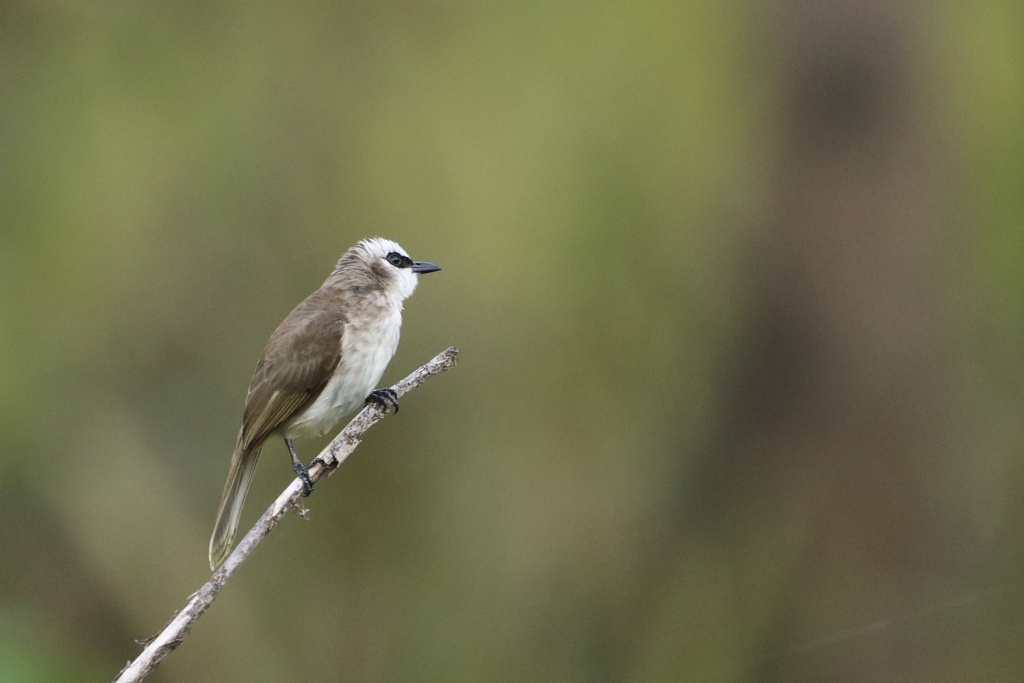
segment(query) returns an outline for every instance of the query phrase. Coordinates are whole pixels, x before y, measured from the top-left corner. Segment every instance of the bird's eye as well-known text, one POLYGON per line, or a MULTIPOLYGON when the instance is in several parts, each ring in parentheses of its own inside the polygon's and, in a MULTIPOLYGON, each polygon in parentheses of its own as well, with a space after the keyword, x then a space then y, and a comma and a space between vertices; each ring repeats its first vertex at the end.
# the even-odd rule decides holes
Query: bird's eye
POLYGON ((404 266, 407 259, 400 254, 396 252, 392 252, 387 255, 386 259, 391 265, 395 267, 400 268, 404 266))

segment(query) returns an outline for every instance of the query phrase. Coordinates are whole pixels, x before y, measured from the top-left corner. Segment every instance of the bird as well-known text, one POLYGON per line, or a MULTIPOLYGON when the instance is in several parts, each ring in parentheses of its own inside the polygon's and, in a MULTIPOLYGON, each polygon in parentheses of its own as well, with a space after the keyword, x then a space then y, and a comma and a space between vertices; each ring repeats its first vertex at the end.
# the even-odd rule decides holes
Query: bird
POLYGON ((374 389, 398 346, 404 301, 414 292, 420 275, 442 270, 436 263, 412 260, 399 243, 380 237, 363 239, 343 254, 324 283, 296 306, 273 331, 257 364, 247 392, 241 427, 236 440, 209 547, 209 563, 214 571, 228 555, 238 526, 241 509, 262 449, 269 437, 282 437, 307 496, 313 489, 307 471, 294 451, 293 438, 322 435, 346 415, 367 402, 377 402, 389 410, 398 411, 397 395, 390 389, 374 389))

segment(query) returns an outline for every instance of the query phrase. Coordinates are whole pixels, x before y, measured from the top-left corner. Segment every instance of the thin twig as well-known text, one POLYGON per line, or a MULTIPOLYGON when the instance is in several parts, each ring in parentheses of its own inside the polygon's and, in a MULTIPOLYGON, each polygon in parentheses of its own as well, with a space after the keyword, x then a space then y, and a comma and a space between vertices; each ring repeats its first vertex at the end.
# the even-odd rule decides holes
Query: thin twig
MULTIPOLYGON (((129 683, 143 680, 166 655, 178 647, 187 636, 194 623, 207 609, 234 572, 278 523, 287 511, 295 507, 303 489, 303 483, 296 477, 243 538, 207 583, 189 598, 188 602, 159 634, 148 640, 142 653, 119 673, 114 683, 129 683)), ((365 406, 310 464, 309 477, 314 483, 325 476, 329 476, 355 449, 368 429, 387 415, 386 409, 374 402, 365 406)), ((455 366, 459 353, 457 348, 451 346, 392 387, 398 397, 420 385, 430 377, 455 366)))

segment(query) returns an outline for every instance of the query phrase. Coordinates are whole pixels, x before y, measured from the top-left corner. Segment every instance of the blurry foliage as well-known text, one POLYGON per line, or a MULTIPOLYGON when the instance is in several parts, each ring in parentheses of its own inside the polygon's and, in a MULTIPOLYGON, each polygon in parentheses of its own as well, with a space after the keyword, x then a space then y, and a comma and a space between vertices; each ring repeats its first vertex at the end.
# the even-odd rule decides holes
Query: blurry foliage
MULTIPOLYGON (((744 306, 744 268, 779 144, 761 11, 741 3, 664 2, 639 3, 166 3, 150 5, 16 1, 0 4, 0 507, 6 522, 0 528, 0 679, 12 682, 110 677, 206 577, 206 543, 253 364, 276 323, 326 276, 339 254, 361 237, 382 233, 443 268, 407 303, 403 342, 384 381, 394 380, 451 343, 464 351, 460 368, 414 394, 310 500, 311 523, 290 519, 259 551, 152 681, 302 681, 679 680, 737 680, 761 650, 756 615, 769 610, 773 577, 785 571, 801 511, 781 510, 782 524, 749 530, 749 545, 727 549, 714 539, 645 557, 650 539, 671 538, 677 499, 699 483, 687 479, 713 425, 715 398, 744 306), (660 601, 638 621, 615 613, 651 562, 665 562, 660 601), (761 600, 739 609, 735 579, 761 600)), ((968 391, 964 406, 982 437, 983 498, 999 494, 1005 470, 1020 478, 1024 270, 1024 166, 1024 17, 1013 1, 987 0, 928 8, 929 109, 935 143, 949 155, 958 192, 948 199, 955 244, 948 286, 968 391)), ((283 447, 268 447, 245 513, 253 519, 291 476, 283 447)), ((1019 548, 1020 523, 1000 532, 1019 548)), ((299 451, 309 459, 321 444, 303 443, 299 451)), ((998 630, 1021 637, 1017 621, 998 630)))

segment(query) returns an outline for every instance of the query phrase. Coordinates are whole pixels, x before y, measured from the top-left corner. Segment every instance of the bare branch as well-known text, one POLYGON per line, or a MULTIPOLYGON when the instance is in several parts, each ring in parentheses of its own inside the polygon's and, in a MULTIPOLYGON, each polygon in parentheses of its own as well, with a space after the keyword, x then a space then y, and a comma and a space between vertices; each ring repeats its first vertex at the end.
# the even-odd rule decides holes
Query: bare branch
MULTIPOLYGON (((242 539, 220 567, 200 590, 191 595, 186 605, 159 634, 147 641, 143 652, 120 672, 113 683, 130 683, 143 680, 165 656, 181 644, 195 622, 207 609, 233 573, 280 521, 288 510, 295 507, 303 489, 302 482, 296 477, 242 539)), ((364 407, 310 464, 309 475, 313 482, 331 474, 355 449, 368 429, 386 416, 386 410, 380 405, 372 403, 364 407)), ((455 366, 459 353, 457 347, 450 347, 391 387, 399 398, 431 377, 455 366)))

